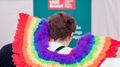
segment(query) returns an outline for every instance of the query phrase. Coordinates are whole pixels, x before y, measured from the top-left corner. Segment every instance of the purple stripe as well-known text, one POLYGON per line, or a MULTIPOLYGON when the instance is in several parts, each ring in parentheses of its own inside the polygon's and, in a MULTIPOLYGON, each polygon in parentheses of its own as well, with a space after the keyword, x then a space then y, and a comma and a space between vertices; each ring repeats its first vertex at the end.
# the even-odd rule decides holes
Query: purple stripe
POLYGON ((49 51, 48 49, 47 49, 49 45, 48 42, 48 38, 49 34, 48 25, 47 21, 44 20, 43 19, 41 24, 39 24, 38 28, 34 34, 34 42, 35 48, 38 53, 39 57, 44 59, 47 60, 52 60, 58 62, 62 64, 71 64, 76 62, 80 62, 82 59, 86 57, 91 50, 92 47, 94 43, 94 39, 93 35, 89 34, 88 34, 84 36, 79 39, 76 46, 73 50, 72 54, 59 54, 56 52, 49 51))

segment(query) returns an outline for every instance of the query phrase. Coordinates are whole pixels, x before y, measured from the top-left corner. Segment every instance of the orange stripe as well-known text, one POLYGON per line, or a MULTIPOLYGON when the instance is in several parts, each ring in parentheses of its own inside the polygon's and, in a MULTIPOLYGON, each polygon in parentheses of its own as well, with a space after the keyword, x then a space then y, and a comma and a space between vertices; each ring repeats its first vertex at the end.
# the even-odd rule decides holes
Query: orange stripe
POLYGON ((109 49, 111 42, 109 37, 106 37, 106 41, 104 45, 105 45, 103 48, 103 49, 96 60, 95 60, 93 64, 87 67, 97 67, 100 62, 106 55, 106 53, 105 52, 109 49))
POLYGON ((30 16, 29 15, 28 19, 25 30, 24 37, 24 41, 23 45, 24 43, 23 48, 23 52, 25 59, 25 60, 27 63, 29 65, 33 67, 43 67, 42 63, 41 65, 33 63, 31 59, 30 59, 28 54, 27 53, 27 44, 28 46, 27 39, 27 35, 28 37, 27 33, 29 32, 27 32, 29 27, 31 23, 32 17, 30 16))
POLYGON ((32 63, 27 54, 26 55, 27 50, 26 52, 27 44, 27 39, 26 41, 27 37, 27 31, 29 27, 32 17, 30 16, 29 15, 27 22, 26 27, 24 31, 24 36, 23 45, 23 49, 22 49, 24 57, 25 57, 25 60, 27 64, 32 64, 32 63))

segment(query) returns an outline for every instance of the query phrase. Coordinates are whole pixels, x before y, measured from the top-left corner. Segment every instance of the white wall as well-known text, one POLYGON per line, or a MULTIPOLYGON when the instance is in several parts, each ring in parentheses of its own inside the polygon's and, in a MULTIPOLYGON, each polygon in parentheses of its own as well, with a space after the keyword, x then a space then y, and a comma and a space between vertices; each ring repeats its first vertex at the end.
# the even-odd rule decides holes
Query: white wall
POLYGON ((92 0, 92 33, 95 34, 99 35, 110 36, 116 39, 119 39, 120 41, 120 37, 119 34, 120 36, 119 27, 119 21, 118 16, 119 18, 118 11, 119 10, 118 7, 117 0, 92 0))
POLYGON ((28 13, 32 15, 33 13, 33 0, 0 0, 0 48, 4 45, 10 43, 12 43, 15 32, 16 31, 17 21, 19 17, 18 15, 20 12, 24 12, 28 13))
MULTIPOLYGON (((96 35, 109 36, 120 41, 120 0, 92 0, 92 33, 96 35)), ((119 48, 118 57, 120 57, 120 50, 119 48)))

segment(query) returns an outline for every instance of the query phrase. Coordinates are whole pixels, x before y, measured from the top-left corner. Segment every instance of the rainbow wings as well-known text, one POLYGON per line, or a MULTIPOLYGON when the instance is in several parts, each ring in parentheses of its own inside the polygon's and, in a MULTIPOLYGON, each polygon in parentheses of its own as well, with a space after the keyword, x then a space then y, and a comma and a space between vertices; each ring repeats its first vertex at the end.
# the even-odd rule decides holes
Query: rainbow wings
POLYGON ((77 43, 75 49, 74 47, 70 54, 59 54, 55 52, 49 51, 47 48, 49 47, 48 40, 49 33, 48 24, 46 20, 44 19, 42 19, 28 15, 29 14, 20 13, 20 17, 18 27, 17 25, 17 30, 14 38, 13 45, 13 61, 15 65, 16 63, 16 67, 99 67, 101 63, 105 60, 106 57, 116 57, 116 53, 118 49, 119 45, 120 47, 120 42, 116 41, 109 37, 98 36, 94 36, 91 34, 84 35, 84 36, 79 39, 77 43))

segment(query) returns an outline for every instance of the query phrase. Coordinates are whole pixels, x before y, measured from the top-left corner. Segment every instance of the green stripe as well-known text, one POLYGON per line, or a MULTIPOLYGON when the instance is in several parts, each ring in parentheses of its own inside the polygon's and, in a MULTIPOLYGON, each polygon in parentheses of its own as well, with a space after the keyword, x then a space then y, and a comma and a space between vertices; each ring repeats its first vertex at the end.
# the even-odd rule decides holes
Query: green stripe
POLYGON ((92 49, 88 55, 89 56, 87 56, 78 64, 83 65, 86 63, 88 63, 86 62, 94 58, 95 51, 97 50, 100 44, 100 36, 94 36, 95 40, 95 44, 93 45, 92 49))

